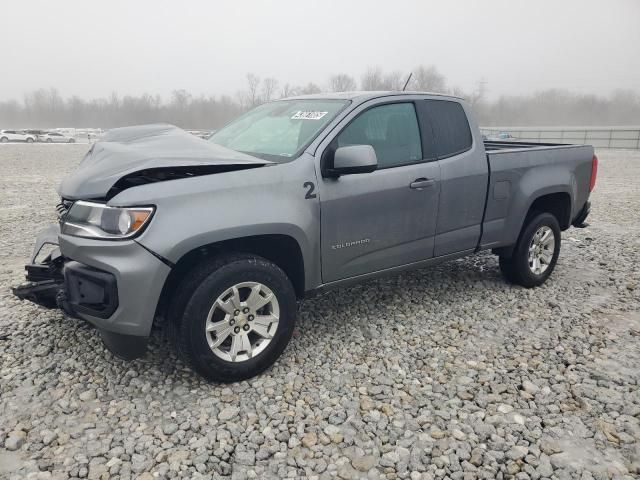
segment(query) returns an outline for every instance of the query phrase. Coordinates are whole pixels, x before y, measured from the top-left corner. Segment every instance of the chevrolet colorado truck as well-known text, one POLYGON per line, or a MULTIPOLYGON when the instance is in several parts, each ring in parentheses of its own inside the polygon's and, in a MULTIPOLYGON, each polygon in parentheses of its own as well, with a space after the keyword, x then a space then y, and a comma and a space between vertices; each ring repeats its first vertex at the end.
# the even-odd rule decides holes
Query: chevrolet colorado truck
POLYGON ((228 382, 249 378, 268 368, 282 354, 293 332, 298 300, 312 293, 410 269, 420 268, 489 249, 499 256, 499 266, 508 281, 527 287, 539 286, 552 274, 560 252, 561 231, 583 224, 590 210, 589 196, 596 179, 597 159, 591 146, 484 141, 467 103, 459 98, 415 92, 358 92, 294 97, 258 106, 204 140, 168 124, 113 129, 91 147, 79 166, 59 187, 58 222, 40 234, 27 270, 27 282, 13 289, 17 296, 88 321, 98 329, 107 347, 121 358, 132 359, 144 354, 153 323, 165 325, 181 356, 196 371, 210 380, 228 382))

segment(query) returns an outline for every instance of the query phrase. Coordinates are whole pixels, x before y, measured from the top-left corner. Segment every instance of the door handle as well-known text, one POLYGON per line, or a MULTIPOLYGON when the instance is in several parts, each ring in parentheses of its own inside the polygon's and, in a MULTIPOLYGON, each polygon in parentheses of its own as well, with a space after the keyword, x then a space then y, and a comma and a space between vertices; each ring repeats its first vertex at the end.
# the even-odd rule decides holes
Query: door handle
POLYGON ((423 178, 418 178, 410 184, 410 188, 413 189, 420 189, 428 187, 435 185, 435 180, 431 179, 423 178))

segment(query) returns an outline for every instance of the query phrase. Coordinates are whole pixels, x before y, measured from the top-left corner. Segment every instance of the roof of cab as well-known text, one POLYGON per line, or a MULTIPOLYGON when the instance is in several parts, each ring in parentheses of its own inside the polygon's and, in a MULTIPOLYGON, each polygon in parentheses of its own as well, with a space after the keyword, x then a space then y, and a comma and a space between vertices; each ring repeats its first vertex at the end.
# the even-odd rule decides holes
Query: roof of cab
POLYGON ((310 94, 296 96, 280 99, 281 100, 304 100, 308 99, 327 100, 333 99, 348 100, 355 100, 364 101, 372 99, 390 96, 400 96, 421 95, 436 96, 463 100, 459 97, 440 93, 415 91, 352 91, 348 92, 334 92, 310 94))

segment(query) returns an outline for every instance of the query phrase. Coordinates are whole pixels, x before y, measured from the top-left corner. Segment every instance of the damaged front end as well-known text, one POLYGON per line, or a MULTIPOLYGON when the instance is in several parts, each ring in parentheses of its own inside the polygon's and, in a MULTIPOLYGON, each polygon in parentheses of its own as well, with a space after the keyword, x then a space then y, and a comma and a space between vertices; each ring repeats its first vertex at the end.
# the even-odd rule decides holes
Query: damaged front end
POLYGON ((169 124, 112 129, 100 142, 93 144, 76 170, 64 179, 58 190, 62 201, 57 207, 58 223, 50 226, 38 235, 33 253, 26 267, 26 282, 11 289, 16 296, 47 308, 60 308, 70 317, 82 319, 97 328, 106 346, 117 356, 129 360, 144 355, 160 298, 173 264, 149 248, 139 239, 156 213, 156 206, 151 203, 123 205, 116 200, 126 190, 140 188, 171 191, 171 182, 182 182, 190 178, 266 167, 274 163, 201 140, 169 124))
MULTIPOLYGON (((33 253, 29 263, 25 265, 26 275, 26 282, 12 288, 13 294, 21 300, 27 300, 49 309, 60 308, 70 317, 79 318, 84 314, 99 318, 107 318, 118 308, 118 297, 115 277, 111 274, 71 260, 63 256, 58 245, 59 225, 55 224, 50 226, 38 235, 33 253)), ((64 202, 57 207, 59 217, 62 221, 72 202, 64 202)))
MULTIPOLYGON (((60 227, 55 223, 38 235, 35 247, 29 264, 25 265, 26 275, 26 282, 12 288, 13 294, 20 299, 29 301, 49 309, 59 308, 69 317, 86 320, 99 327, 96 323, 110 318, 120 305, 116 278, 112 273, 98 269, 65 257, 58 246, 60 227)), ((108 332, 99 328, 103 340, 108 348, 118 357, 128 360, 141 357, 146 350, 146 337, 140 336, 120 335, 116 332, 108 332)))
POLYGON ((11 289, 13 294, 22 300, 27 300, 47 308, 62 308, 64 293, 64 259, 58 246, 58 237, 59 227, 53 224, 39 235, 29 264, 25 265, 26 275, 26 282, 11 289))

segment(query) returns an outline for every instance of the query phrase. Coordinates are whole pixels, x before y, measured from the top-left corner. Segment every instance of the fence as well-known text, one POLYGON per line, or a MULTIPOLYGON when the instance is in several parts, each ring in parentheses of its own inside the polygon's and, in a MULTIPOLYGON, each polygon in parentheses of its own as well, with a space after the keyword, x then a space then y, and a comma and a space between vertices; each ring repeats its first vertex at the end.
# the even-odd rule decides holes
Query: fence
POLYGON ((481 127, 482 133, 490 138, 497 138, 502 133, 510 134, 515 139, 523 141, 550 143, 585 144, 590 144, 597 148, 640 149, 640 126, 625 126, 623 127, 481 127))

